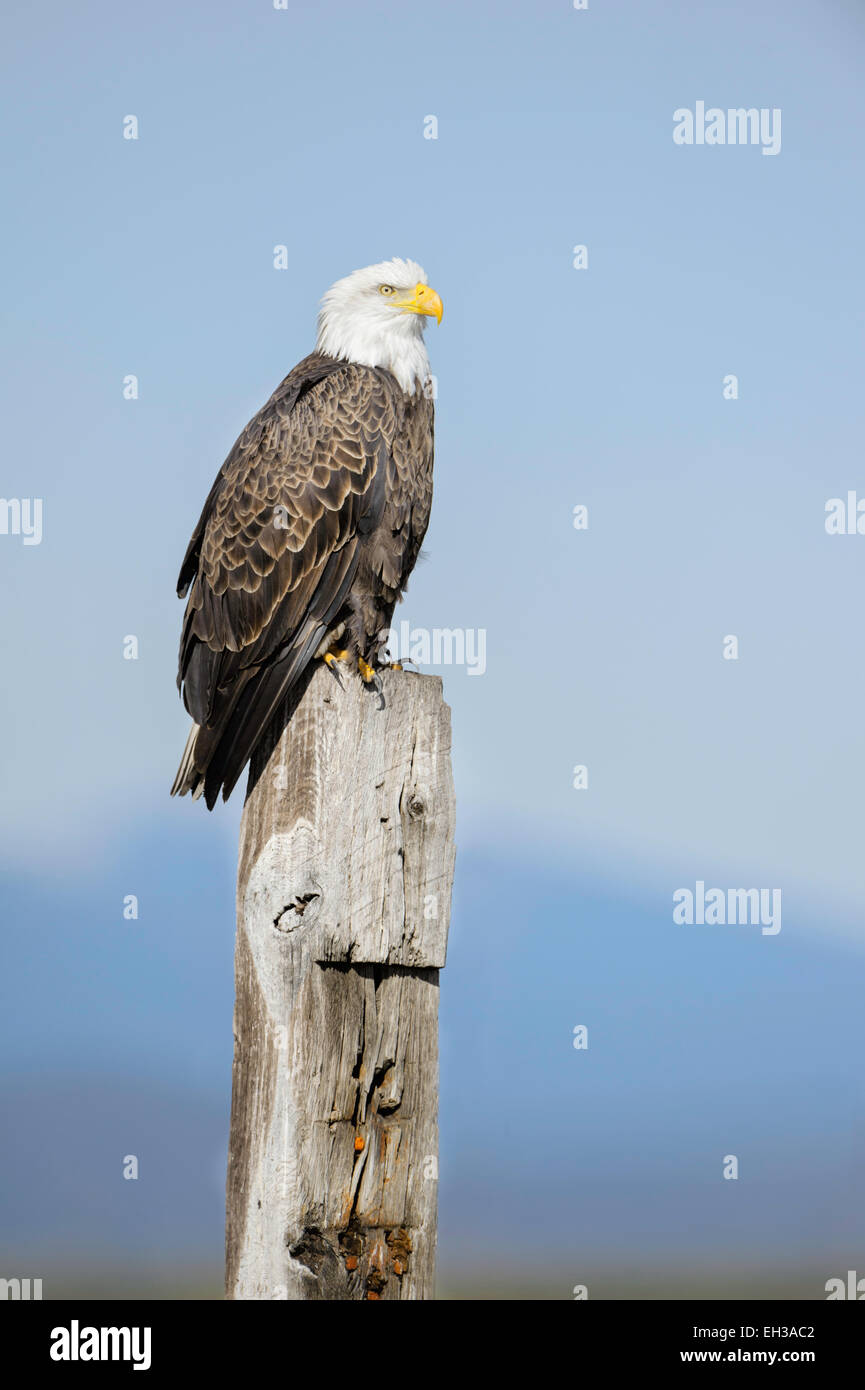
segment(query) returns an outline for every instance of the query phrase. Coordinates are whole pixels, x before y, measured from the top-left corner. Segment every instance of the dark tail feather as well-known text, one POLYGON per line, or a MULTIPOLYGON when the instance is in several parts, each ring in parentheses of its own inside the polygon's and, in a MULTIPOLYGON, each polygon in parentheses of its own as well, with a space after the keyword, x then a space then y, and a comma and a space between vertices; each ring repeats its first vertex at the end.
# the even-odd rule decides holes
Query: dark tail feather
MULTIPOLYGON (((203 796, 209 810, 215 805, 221 787, 223 799, 227 799, 259 741, 267 731, 281 703, 299 684, 328 630, 347 599, 356 569, 356 554, 352 548, 331 555, 321 583, 323 591, 332 595, 327 607, 316 615, 309 614, 287 651, 269 665, 249 667, 238 680, 229 704, 221 711, 217 722, 209 727, 193 725, 172 789, 172 794, 203 796)), ((208 709, 213 692, 208 692, 208 709)))
POLYGON ((263 673, 236 706, 206 769, 204 784, 204 796, 209 809, 216 803, 221 786, 223 800, 227 800, 243 770, 281 703, 301 678, 326 631, 326 626, 316 626, 301 648, 290 652, 263 673))
POLYGON ((171 795, 183 795, 190 793, 195 800, 205 791, 205 774, 211 759, 222 738, 226 723, 247 690, 248 684, 253 672, 248 672, 238 682, 231 701, 227 704, 219 723, 209 728, 194 722, 190 731, 181 761, 171 789, 171 795))
POLYGON ((203 730, 196 724, 192 724, 180 764, 171 789, 171 796, 191 793, 194 799, 201 795, 203 788, 203 781, 202 774, 196 766, 196 745, 198 737, 203 730))
POLYGON ((213 809, 222 788, 223 800, 228 798, 259 740, 266 731, 281 702, 301 678, 327 629, 317 624, 300 647, 288 651, 284 657, 269 667, 256 673, 257 679, 244 685, 218 725, 208 728, 193 724, 171 790, 172 795, 192 794, 193 800, 203 796, 208 809, 213 809))

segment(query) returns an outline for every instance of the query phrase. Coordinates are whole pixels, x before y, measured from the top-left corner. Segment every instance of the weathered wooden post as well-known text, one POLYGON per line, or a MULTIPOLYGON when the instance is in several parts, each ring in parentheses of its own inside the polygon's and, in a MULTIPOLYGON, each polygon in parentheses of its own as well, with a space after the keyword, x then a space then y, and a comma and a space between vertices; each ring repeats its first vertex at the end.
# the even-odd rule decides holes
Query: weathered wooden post
POLYGON ((454 859, 454 799, 450 757, 450 716, 438 678, 397 671, 382 672, 385 707, 351 674, 339 688, 331 672, 321 665, 300 698, 280 739, 261 747, 253 764, 241 828, 237 900, 235 1043, 227 1190, 226 1297, 237 1299, 420 1299, 433 1297, 437 1200, 438 976, 445 959, 454 859))

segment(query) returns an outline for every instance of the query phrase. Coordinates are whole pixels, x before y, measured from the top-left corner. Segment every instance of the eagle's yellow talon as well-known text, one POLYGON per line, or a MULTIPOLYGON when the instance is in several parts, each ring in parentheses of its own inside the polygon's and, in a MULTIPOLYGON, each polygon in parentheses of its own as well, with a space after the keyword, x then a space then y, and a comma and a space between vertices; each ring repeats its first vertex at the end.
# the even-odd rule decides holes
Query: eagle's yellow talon
POLYGON ((362 657, 358 655, 358 668, 362 678, 366 684, 373 682, 375 678, 375 672, 372 666, 362 657))
POLYGON ((349 655, 348 650, 342 649, 332 649, 324 654, 323 659, 328 666, 333 669, 335 663, 345 660, 349 655))

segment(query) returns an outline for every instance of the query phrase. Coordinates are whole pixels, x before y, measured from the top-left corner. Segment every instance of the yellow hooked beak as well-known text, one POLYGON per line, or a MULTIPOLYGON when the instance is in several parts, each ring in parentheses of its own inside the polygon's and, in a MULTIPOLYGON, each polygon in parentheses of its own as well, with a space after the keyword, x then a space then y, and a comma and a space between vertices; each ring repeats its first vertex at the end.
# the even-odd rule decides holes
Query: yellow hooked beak
POLYGON ((434 316, 439 324, 441 322, 443 311, 442 301, 438 293, 426 284, 418 282, 411 297, 393 303, 405 312, 413 312, 421 315, 434 316))

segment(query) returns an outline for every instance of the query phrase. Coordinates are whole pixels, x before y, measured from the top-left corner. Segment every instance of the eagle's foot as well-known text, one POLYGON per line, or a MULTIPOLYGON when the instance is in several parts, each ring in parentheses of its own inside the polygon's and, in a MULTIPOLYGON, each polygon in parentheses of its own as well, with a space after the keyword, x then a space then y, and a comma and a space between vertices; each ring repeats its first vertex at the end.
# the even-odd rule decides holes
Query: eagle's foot
POLYGON ((379 708, 385 708, 385 703, 381 678, 372 666, 363 657, 359 655, 357 659, 358 669, 362 679, 366 685, 370 686, 375 690, 379 697, 379 708))
POLYGON ((339 686, 343 689, 343 683, 340 672, 339 663, 345 660, 349 655, 349 651, 335 648, 332 648, 321 655, 323 660, 333 675, 339 686))

